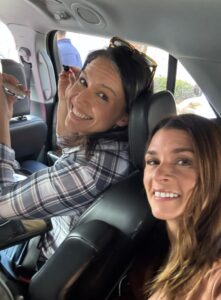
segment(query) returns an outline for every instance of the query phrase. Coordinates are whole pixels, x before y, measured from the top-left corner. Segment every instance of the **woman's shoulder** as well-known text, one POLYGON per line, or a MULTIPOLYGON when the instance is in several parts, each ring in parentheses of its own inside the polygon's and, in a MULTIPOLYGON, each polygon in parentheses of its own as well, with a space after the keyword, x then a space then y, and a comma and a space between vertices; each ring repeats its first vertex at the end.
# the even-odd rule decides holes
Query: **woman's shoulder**
MULTIPOLYGON (((98 139, 94 145, 94 147, 92 147, 93 151, 99 151, 103 150, 112 151, 128 151, 129 147, 129 145, 127 141, 120 141, 102 138, 103 139, 98 139)), ((66 147, 62 149, 62 154, 81 153, 79 154, 86 153, 87 146, 81 145, 82 146, 66 147)))
POLYGON ((196 289, 188 294, 188 296, 185 300, 193 300, 197 299, 202 300, 221 300, 221 260, 217 260, 219 261, 214 262, 210 269, 205 273, 196 289))
POLYGON ((220 281, 221 284, 221 259, 218 260, 212 264, 211 268, 207 271, 203 277, 204 281, 208 283, 209 281, 212 285, 213 284, 216 282, 220 281))
POLYGON ((88 151, 86 147, 82 146, 71 147, 67 147, 62 149, 62 158, 63 158, 70 155, 79 156, 84 156, 88 154, 91 156, 98 154, 100 155, 103 153, 108 153, 117 154, 122 153, 128 154, 129 150, 129 147, 128 142, 124 141, 117 141, 105 139, 99 139, 94 146, 93 148, 88 151))
POLYGON ((211 293, 211 299, 221 300, 221 259, 218 260, 218 261, 214 263, 210 270, 209 270, 207 274, 208 280, 208 286, 212 287, 211 288, 210 295, 211 293))
POLYGON ((79 165, 80 166, 89 166, 102 165, 103 167, 107 167, 111 169, 110 166, 114 165, 116 169, 120 163, 121 165, 121 169, 120 174, 126 168, 127 170, 130 161, 129 156, 128 143, 120 141, 112 141, 103 139, 98 141, 93 148, 88 151, 85 147, 78 146, 78 147, 67 148, 63 149, 62 154, 56 162, 56 165, 61 165, 66 164, 70 165, 74 164, 75 166, 79 165), (113 160, 115 162, 113 165, 113 160))
MULTIPOLYGON (((221 260, 215 262, 202 278, 197 287, 196 286, 194 290, 192 290, 186 295, 185 300, 221 300, 221 260)), ((163 297, 159 297, 161 296, 157 292, 151 296, 148 300, 152 300, 165 299, 167 299, 163 297)))
POLYGON ((112 150, 116 151, 117 150, 124 151, 128 151, 129 147, 129 145, 127 141, 121 141, 109 139, 105 139, 103 138, 98 140, 95 146, 95 150, 101 150, 99 149, 111 151, 112 150))

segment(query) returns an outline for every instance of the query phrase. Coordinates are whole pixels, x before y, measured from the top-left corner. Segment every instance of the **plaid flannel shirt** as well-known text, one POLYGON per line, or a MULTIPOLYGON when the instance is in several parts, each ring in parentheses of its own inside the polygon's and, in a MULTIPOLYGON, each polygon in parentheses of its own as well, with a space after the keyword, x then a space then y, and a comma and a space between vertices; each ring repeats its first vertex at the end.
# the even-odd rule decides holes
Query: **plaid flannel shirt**
POLYGON ((18 166, 15 157, 14 151, 9 147, 0 144, 0 218, 6 219, 15 218, 41 218, 52 217, 53 229, 48 236, 45 244, 47 251, 44 253, 48 258, 60 244, 74 226, 81 215, 88 207, 103 191, 129 174, 131 166, 129 161, 128 146, 127 142, 112 141, 101 139, 96 146, 93 155, 88 159, 85 154, 85 150, 77 148, 64 149, 63 154, 56 162, 53 166, 41 170, 33 174, 21 181, 15 182, 14 173, 18 166))

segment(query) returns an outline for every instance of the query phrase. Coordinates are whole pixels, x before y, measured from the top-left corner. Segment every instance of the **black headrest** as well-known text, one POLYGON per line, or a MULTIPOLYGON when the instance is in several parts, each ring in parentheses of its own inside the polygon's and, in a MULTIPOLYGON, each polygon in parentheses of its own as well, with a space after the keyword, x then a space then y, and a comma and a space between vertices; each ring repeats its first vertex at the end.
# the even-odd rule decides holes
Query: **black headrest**
MULTIPOLYGON (((1 59, 2 64, 2 68, 3 72, 8 74, 12 75, 17 78, 19 82, 23 84, 25 86, 27 86, 26 78, 24 69, 23 65, 13 60, 9 59, 1 59)), ((13 117, 26 115, 30 113, 30 104, 29 97, 25 97, 24 99, 20 99, 15 101, 14 108, 13 117)))
POLYGON ((171 92, 167 91, 161 91, 151 96, 146 94, 141 95, 134 103, 130 113, 129 126, 129 133, 130 155, 131 159, 135 166, 142 170, 143 167, 145 145, 148 138, 149 134, 156 124, 162 119, 172 115, 176 115, 176 107, 174 98, 171 92))

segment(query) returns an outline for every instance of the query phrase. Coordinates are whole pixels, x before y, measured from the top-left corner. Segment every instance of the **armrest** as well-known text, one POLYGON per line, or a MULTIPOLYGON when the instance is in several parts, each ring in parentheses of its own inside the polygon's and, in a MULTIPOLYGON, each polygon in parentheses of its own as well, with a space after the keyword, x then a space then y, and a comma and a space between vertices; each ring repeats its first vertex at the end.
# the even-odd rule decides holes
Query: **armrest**
POLYGON ((97 255, 103 251, 112 242, 117 230, 112 226, 102 221, 95 220, 90 222, 82 224, 79 227, 75 228, 61 245, 55 253, 41 269, 33 277, 30 284, 30 294, 32 300, 45 300, 64 299, 64 295, 66 295, 71 287, 77 280, 88 266, 89 266, 97 255), (57 272, 59 268, 60 272, 57 272))
POLYGON ((12 220, 0 223, 0 249, 3 249, 19 243, 48 231, 52 229, 52 225, 50 220, 36 219, 34 220, 12 220))

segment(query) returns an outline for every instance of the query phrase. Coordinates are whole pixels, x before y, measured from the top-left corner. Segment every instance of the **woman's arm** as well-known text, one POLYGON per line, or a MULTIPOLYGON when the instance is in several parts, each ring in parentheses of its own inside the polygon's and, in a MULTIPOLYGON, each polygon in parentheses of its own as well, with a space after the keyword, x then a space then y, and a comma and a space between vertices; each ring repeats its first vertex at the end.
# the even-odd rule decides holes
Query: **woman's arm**
POLYGON ((0 143, 6 145, 10 147, 11 145, 9 126, 10 117, 11 119, 13 112, 13 105, 16 98, 11 96, 7 97, 4 91, 3 86, 3 81, 7 81, 15 85, 17 80, 11 76, 9 76, 5 74, 0 74, 0 143))
POLYGON ((66 137, 70 135, 65 125, 65 121, 67 114, 66 91, 75 83, 75 82, 78 75, 80 71, 80 69, 75 67, 69 67, 69 71, 64 71, 59 75, 58 88, 58 96, 59 100, 58 101, 57 116, 56 133, 58 137, 66 137))
POLYGON ((66 154, 57 161, 54 166, 39 171, 31 175, 22 181, 9 183, 13 170, 12 161, 12 157, 8 147, 4 146, 0 150, 2 157, 0 161, 0 218, 41 218, 59 215, 73 214, 79 214, 102 193, 105 189, 125 176, 128 175, 129 169, 128 152, 120 149, 115 149, 112 151, 108 147, 108 151, 96 151, 94 155, 88 160, 83 150, 70 152, 66 154))

